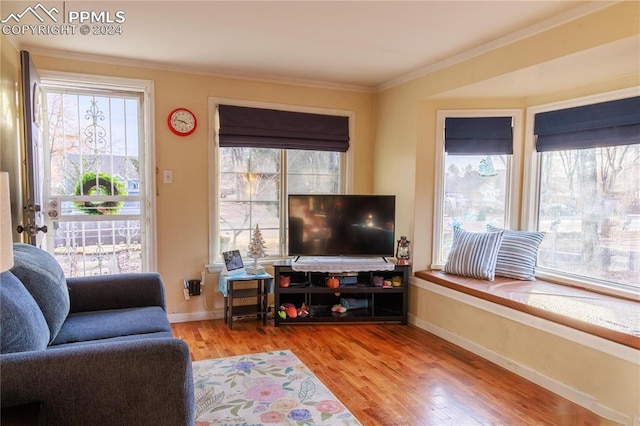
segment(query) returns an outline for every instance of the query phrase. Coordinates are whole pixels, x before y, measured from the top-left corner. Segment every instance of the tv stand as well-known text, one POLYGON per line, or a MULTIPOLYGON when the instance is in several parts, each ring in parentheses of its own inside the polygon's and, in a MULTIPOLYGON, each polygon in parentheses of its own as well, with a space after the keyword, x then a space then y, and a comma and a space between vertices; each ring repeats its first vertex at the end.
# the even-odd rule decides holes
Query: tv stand
POLYGON ((274 299, 276 314, 273 319, 275 327, 292 324, 318 323, 391 322, 407 325, 409 275, 410 265, 393 265, 383 258, 386 262, 378 262, 382 270, 360 268, 357 272, 328 272, 322 263, 316 267, 308 266, 301 270, 296 270, 295 261, 289 260, 274 262, 274 299), (283 320, 277 313, 282 304, 293 304, 299 309, 304 302, 310 312, 307 316, 292 318, 288 316, 283 320), (330 277, 335 277, 341 282, 338 288, 329 288, 325 281, 330 277), (332 307, 336 305, 348 305, 345 313, 333 312, 332 307), (289 287, 280 287, 280 279, 283 275, 289 277, 289 287), (393 284, 390 286, 376 286, 375 280, 393 284))

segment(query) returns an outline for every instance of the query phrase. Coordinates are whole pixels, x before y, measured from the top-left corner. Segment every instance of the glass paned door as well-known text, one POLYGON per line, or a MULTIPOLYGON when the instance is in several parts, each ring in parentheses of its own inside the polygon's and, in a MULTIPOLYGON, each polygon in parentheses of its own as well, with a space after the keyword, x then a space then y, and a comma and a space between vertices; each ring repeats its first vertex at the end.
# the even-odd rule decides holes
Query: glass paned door
POLYGON ((68 277, 144 271, 144 231, 144 157, 143 94, 134 92, 93 91, 51 87, 44 90, 46 96, 44 133, 45 165, 45 214, 50 235, 47 241, 47 250, 55 256, 68 277))

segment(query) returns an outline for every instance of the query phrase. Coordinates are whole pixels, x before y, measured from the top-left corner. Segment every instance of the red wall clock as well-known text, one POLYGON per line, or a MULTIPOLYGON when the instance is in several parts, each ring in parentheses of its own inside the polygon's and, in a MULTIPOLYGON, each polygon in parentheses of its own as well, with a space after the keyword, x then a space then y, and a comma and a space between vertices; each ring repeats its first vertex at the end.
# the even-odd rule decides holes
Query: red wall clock
POLYGON ((197 120, 195 114, 186 108, 181 107, 175 109, 169 113, 167 121, 170 130, 175 134, 179 136, 187 136, 193 133, 197 127, 197 120))

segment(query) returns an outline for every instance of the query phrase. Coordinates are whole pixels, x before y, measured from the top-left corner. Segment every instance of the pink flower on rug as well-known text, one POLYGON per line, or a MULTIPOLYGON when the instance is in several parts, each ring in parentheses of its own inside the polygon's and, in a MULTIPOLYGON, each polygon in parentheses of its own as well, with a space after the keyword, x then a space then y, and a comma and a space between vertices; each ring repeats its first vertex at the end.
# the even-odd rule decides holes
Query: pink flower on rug
POLYGON ((249 388, 257 386, 266 386, 277 382, 272 378, 267 377, 253 378, 248 377, 244 379, 242 383, 244 388, 249 388))
POLYGON ((270 411, 261 414, 260 417, 261 422, 266 423, 281 423, 284 419, 284 414, 279 412, 274 411, 270 411))
POLYGON ((253 386, 264 386, 269 385, 274 383, 274 379, 266 377, 262 377, 264 378, 258 378, 252 379, 253 381, 253 386))
POLYGON ((277 399, 281 398, 286 395, 286 391, 279 386, 274 384, 268 385, 262 385, 254 386, 248 389, 245 394, 245 398, 255 400, 259 402, 271 402, 277 399))
POLYGON ((286 367, 291 365, 295 363, 296 359, 294 357, 287 355, 278 355, 272 357, 267 360, 267 363, 273 365, 281 367, 286 367))
POLYGON ((273 410, 277 411, 288 412, 294 408, 299 404, 295 401, 290 399, 280 399, 270 404, 270 408, 273 410))
POLYGON ((343 405, 336 401, 330 400, 323 400, 318 402, 315 406, 318 411, 333 414, 341 413, 344 409, 343 405))

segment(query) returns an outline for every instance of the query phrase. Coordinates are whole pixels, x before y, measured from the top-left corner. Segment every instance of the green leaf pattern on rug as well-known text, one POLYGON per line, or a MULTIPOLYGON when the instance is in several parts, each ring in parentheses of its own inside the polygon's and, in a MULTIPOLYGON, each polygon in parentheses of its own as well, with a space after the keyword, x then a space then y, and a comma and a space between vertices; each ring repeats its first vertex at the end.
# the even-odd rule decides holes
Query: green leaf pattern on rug
POLYGON ((275 424, 304 426, 327 425, 361 425, 353 415, 313 374, 290 350, 279 351, 194 362, 193 367, 194 382, 196 391, 196 426, 215 425, 271 425, 275 424))
POLYGON ((301 402, 304 402, 307 398, 311 398, 315 393, 316 387, 314 381, 310 378, 306 378, 302 383, 299 391, 298 396, 301 402))
POLYGON ((205 388, 203 391, 195 393, 196 414, 196 418, 205 412, 211 410, 218 405, 223 401, 225 396, 224 392, 217 393, 216 395, 213 387, 209 388, 205 388))

